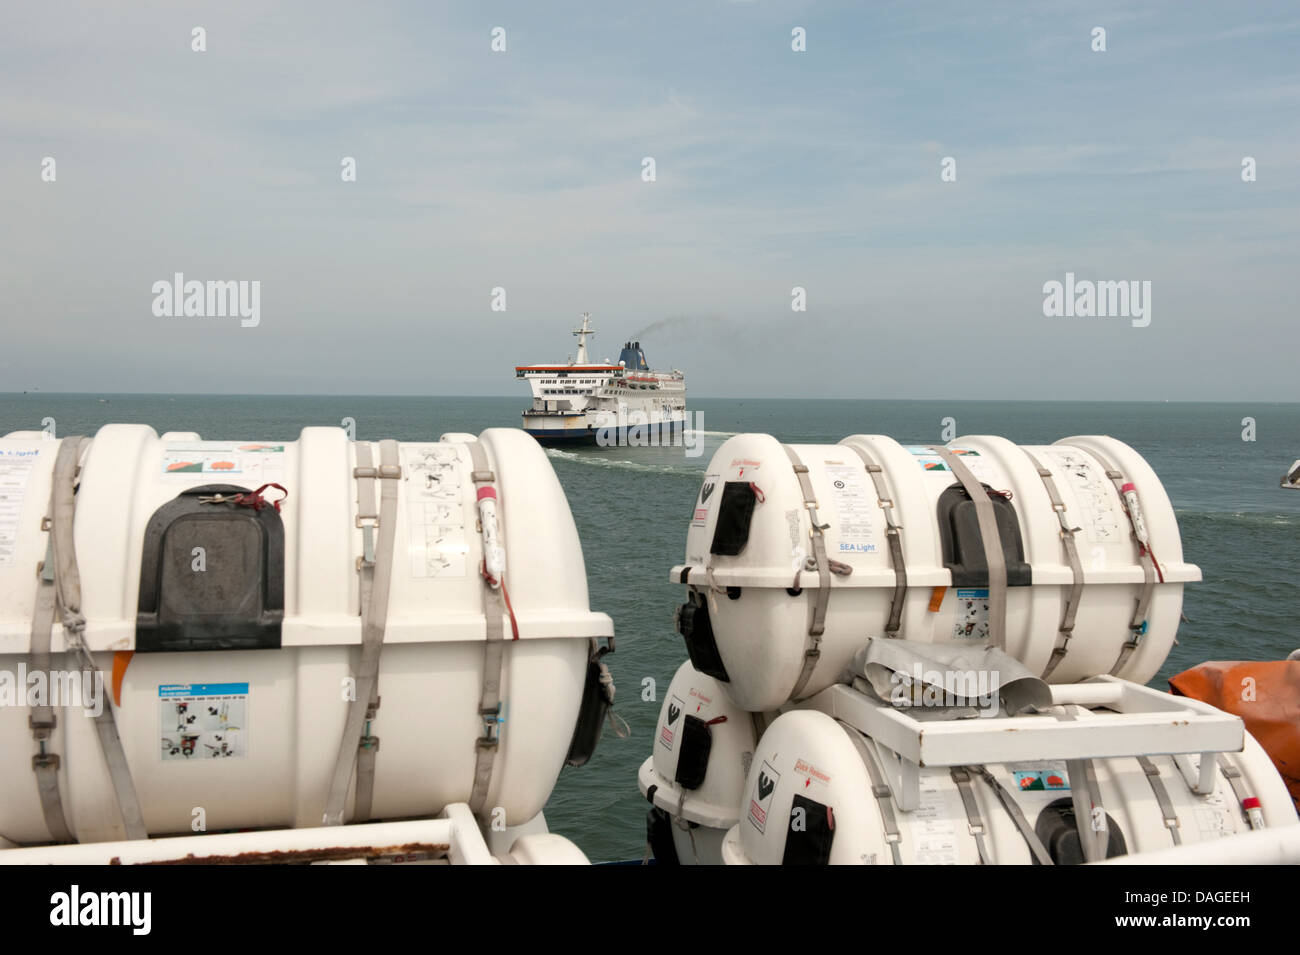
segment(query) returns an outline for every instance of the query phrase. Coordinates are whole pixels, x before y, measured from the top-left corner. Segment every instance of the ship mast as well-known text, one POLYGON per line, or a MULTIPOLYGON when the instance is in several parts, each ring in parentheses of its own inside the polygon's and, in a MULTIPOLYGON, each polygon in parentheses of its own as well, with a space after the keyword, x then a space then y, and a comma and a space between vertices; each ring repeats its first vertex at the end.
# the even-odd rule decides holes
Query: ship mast
POLYGON ((580 365, 588 363, 588 357, 586 343, 587 336, 595 335, 590 328, 589 313, 585 312, 582 315, 583 322, 581 328, 573 331, 573 334, 579 338, 579 344, 575 363, 580 365))

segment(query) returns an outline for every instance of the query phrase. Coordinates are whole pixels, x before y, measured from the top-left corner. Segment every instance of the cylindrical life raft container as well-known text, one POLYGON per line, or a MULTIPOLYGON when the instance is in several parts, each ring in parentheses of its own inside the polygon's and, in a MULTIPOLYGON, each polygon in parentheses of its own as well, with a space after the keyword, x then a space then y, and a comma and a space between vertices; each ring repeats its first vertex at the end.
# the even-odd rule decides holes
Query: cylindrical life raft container
POLYGON ((714 679, 697 671, 688 661, 677 670, 662 705, 653 745, 653 755, 642 764, 638 776, 639 789, 651 804, 647 819, 647 839, 660 864, 721 864, 721 840, 738 819, 738 809, 756 738, 754 716, 737 708, 714 679))
POLYGON ((20 704, 0 707, 0 836, 17 843, 61 841, 48 822, 51 784, 71 837, 83 842, 119 839, 130 827, 118 805, 123 780, 109 771, 110 750, 80 704, 94 699, 99 677, 147 833, 153 835, 220 829, 320 826, 334 797, 341 821, 435 816, 448 803, 469 802, 482 819, 516 827, 541 811, 576 738, 581 704, 594 694, 592 655, 596 639, 613 635, 610 617, 590 611, 581 545, 563 491, 539 445, 520 431, 497 429, 430 442, 351 442, 339 428, 306 428, 296 442, 203 441, 194 433, 157 434, 145 425, 110 425, 68 452, 56 475, 63 441, 23 432, 0 439, 0 670, 31 669, 47 585, 60 595, 49 650, 50 689, 84 675, 80 700, 52 699, 53 713, 20 704), (76 478, 77 492, 51 514, 52 486, 76 478), (77 631, 99 674, 78 671, 77 638, 77 631), (62 606, 74 575, 79 607, 62 606), (378 674, 373 695, 366 673, 378 674))
MULTIPOLYGON (((761 738, 748 776, 740 820, 723 841, 723 858, 729 864, 1039 864, 1073 864, 1084 861, 1071 787, 1080 785, 1061 760, 967 767, 919 767, 919 806, 904 813, 890 792, 888 754, 843 722, 813 710, 793 710, 778 717, 761 738), (1020 823, 1031 832, 1047 858, 1039 859, 1020 823)), ((1214 755, 1228 769, 1215 773, 1214 792, 1199 796, 1192 790, 1201 757, 1188 756, 1184 768, 1171 756, 1133 757, 1089 760, 1097 798, 1086 826, 1095 830, 1108 858, 1212 840, 1249 830, 1251 813, 1258 813, 1261 826, 1292 826, 1297 820, 1284 784, 1260 746, 1247 733, 1243 752, 1214 755)))
POLYGON ((696 667, 722 681, 733 700, 745 710, 773 710, 792 698, 803 699, 832 684, 869 636, 894 636, 916 641, 997 646, 1052 682, 1072 682, 1107 672, 1141 684, 1154 676, 1173 644, 1181 610, 1183 583, 1201 579, 1198 567, 1185 563, 1173 508, 1157 476, 1136 451, 1110 437, 1069 437, 1050 446, 1019 446, 999 437, 964 437, 938 447, 907 447, 880 435, 852 435, 836 445, 783 445, 768 434, 742 434, 725 441, 713 457, 699 492, 687 536, 685 564, 672 569, 672 579, 690 585, 677 622, 696 667))

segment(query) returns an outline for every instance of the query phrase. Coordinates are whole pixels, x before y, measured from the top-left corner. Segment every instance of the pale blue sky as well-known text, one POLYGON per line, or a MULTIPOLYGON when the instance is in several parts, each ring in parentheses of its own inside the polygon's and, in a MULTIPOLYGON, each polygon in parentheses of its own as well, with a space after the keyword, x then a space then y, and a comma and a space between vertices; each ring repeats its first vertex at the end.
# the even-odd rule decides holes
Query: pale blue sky
POLYGON ((255 3, 9 4, 0 38, 0 390, 525 394, 512 380, 513 364, 563 359, 578 312, 593 312, 595 357, 614 356, 623 337, 669 319, 642 337, 652 364, 684 368, 693 394, 737 396, 1293 400, 1300 270, 1300 8, 1293 3, 692 3, 255 3), (155 318, 151 285, 179 270, 190 278, 260 280, 262 324, 246 330, 235 319, 155 318), (1070 271, 1085 279, 1152 281, 1152 323, 1042 316, 1042 284, 1070 271), (340 182, 341 157, 357 157, 358 182, 340 182), (809 311, 790 312, 790 289, 807 288, 809 311), (956 157, 957 182, 940 183, 941 157, 956 157), (507 288, 508 312, 489 310, 492 287, 507 288), (207 53, 190 51, 191 27, 207 29, 207 53), (1241 182, 1241 157, 1257 159, 1258 182, 1241 182), (656 158, 658 181, 641 182, 641 157, 656 158), (490 52, 490 30, 505 27, 508 51, 490 52), (42 157, 57 159, 57 182, 40 181, 42 157), (1106 28, 1108 52, 1092 53, 1090 31, 1106 28), (794 26, 807 29, 807 53, 790 50, 794 26))

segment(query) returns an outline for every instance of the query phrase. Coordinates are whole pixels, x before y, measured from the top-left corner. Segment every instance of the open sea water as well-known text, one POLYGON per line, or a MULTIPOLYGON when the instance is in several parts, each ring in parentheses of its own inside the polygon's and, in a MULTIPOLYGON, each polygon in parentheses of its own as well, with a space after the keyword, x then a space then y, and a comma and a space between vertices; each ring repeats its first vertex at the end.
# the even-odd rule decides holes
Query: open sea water
MULTIPOLYGON (((1071 435, 1108 434, 1126 442, 1146 458, 1163 482, 1177 512, 1186 560, 1201 566, 1205 582, 1187 586, 1180 641, 1153 685, 1205 659, 1278 660, 1300 645, 1294 614, 1300 594, 1300 492, 1279 489, 1279 479, 1300 455, 1300 404, 692 399, 688 407, 701 415, 703 454, 688 458, 682 448, 616 448, 549 451, 582 537, 592 607, 613 616, 618 651, 608 659, 618 687, 617 709, 631 727, 630 739, 606 735, 588 766, 564 770, 545 812, 551 829, 572 839, 595 861, 639 859, 644 851, 646 804, 636 789, 636 770, 650 751, 662 694, 687 653, 672 624, 683 589, 668 580, 668 570, 683 559, 686 530, 702 476, 715 448, 732 433, 765 431, 791 443, 834 443, 853 433, 886 434, 905 444, 939 443, 944 417, 955 418, 957 435, 995 434, 1023 444, 1046 444, 1071 435), (648 676, 657 683, 659 701, 643 701, 641 687, 648 676), (1254 419, 1256 441, 1243 440, 1244 418, 1254 419)), ((92 434, 104 423, 145 423, 159 431, 196 431, 205 439, 291 440, 307 425, 338 425, 346 416, 355 419, 358 439, 429 441, 448 431, 476 433, 487 427, 517 427, 526 398, 86 395, 0 395, 0 432, 41 429, 43 418, 55 418, 59 435, 92 434)))

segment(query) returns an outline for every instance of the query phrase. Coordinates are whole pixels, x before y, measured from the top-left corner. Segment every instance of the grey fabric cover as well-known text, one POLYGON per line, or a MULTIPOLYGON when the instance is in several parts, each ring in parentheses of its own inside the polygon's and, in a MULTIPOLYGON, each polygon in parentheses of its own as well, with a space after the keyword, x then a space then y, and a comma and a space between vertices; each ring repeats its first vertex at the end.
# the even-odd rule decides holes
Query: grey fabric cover
POLYGON ((872 638, 858 651, 841 681, 853 685, 860 677, 880 699, 906 707, 917 719, 933 713, 936 718, 961 718, 957 710, 988 707, 989 699, 999 700, 1010 716, 1031 708, 1052 705, 1049 685, 1005 652, 992 647, 932 644, 900 639, 872 638), (945 707, 909 705, 911 699, 924 693, 928 699, 941 699, 950 704, 945 707))

